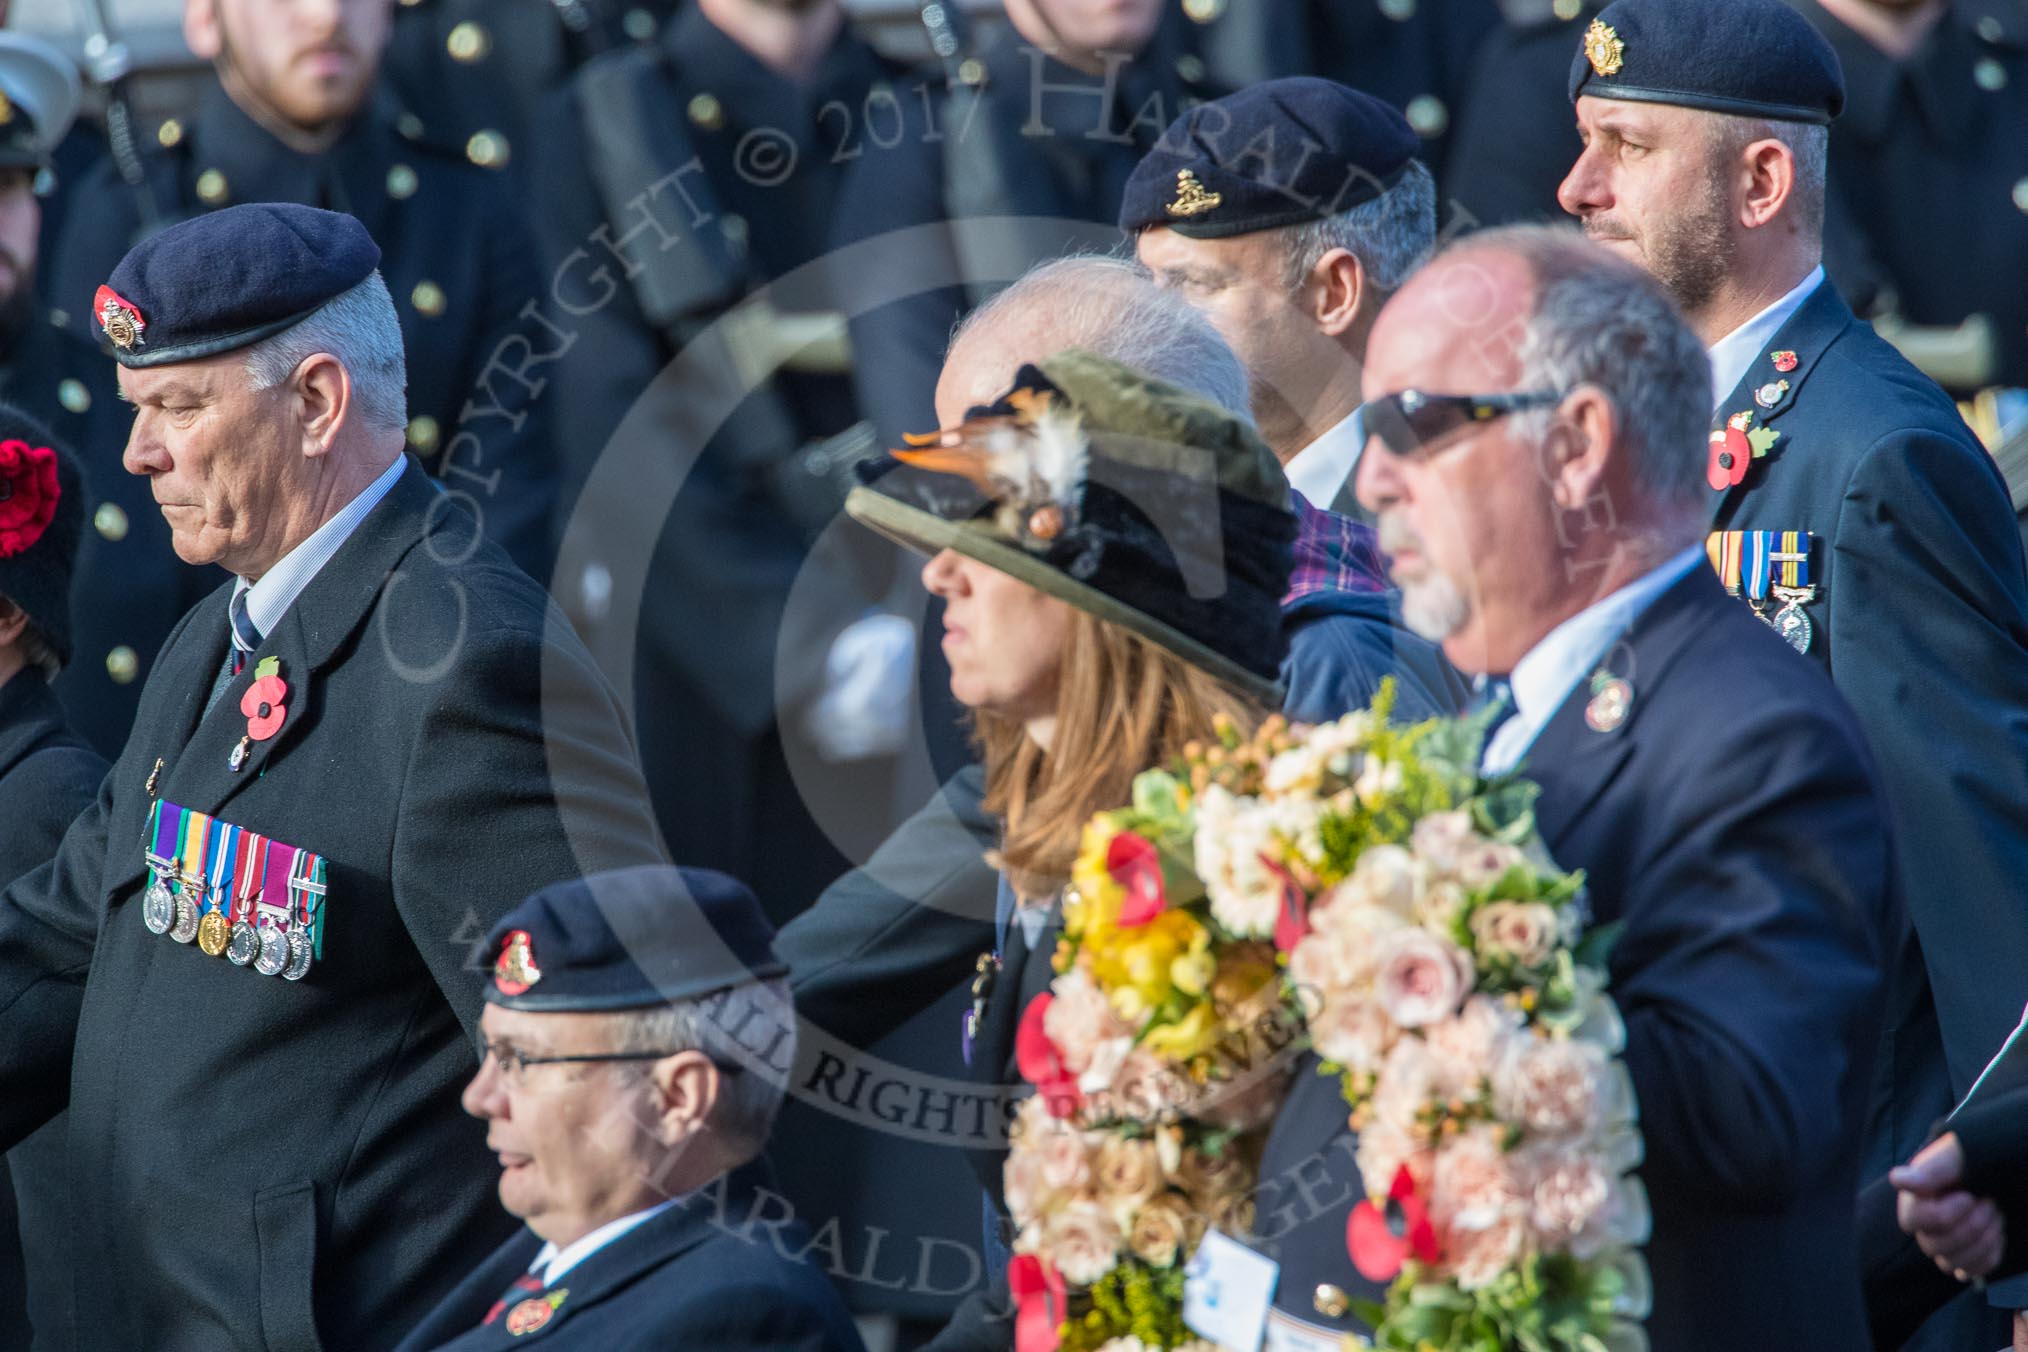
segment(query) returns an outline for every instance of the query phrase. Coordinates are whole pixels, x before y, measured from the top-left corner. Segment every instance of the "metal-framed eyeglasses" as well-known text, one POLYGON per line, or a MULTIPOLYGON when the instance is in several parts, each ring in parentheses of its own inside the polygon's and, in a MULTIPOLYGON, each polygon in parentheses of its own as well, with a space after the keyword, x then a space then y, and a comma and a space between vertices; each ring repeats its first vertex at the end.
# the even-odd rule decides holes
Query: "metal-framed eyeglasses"
MULTIPOLYGON (((510 1085, 521 1084, 526 1068, 548 1065, 646 1061, 659 1060, 688 1049, 676 1049, 558 1055, 531 1055, 512 1045, 491 1042, 481 1037, 475 1041, 482 1068, 489 1058, 499 1066, 503 1079, 510 1085)), ((737 1063, 731 1064, 712 1058, 721 1074, 737 1074, 745 1068, 737 1063)))
POLYGON ((1417 460, 1430 454, 1430 446, 1461 427, 1486 423, 1511 413, 1558 404, 1566 395, 1551 390, 1483 395, 1445 395, 1407 389, 1366 402, 1353 412, 1355 440, 1362 447, 1376 437, 1393 455, 1417 460))

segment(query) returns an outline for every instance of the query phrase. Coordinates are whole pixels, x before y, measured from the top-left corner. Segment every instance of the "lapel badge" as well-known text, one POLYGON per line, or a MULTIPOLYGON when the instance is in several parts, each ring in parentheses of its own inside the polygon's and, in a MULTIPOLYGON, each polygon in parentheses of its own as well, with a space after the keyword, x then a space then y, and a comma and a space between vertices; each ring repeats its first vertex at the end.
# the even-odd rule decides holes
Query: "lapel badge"
POLYGON ((1778 372, 1786 373, 1794 371, 1799 363, 1798 354, 1792 350, 1779 350, 1771 354, 1773 364, 1778 372))
POLYGON ((245 734, 235 748, 229 761, 229 769, 237 773, 245 764, 253 743, 270 739, 281 729, 287 714, 285 702, 289 688, 281 677, 279 659, 270 655, 256 664, 254 681, 242 697, 239 709, 248 720, 245 734))
POLYGON ((1755 394, 1755 401, 1762 409, 1773 409, 1790 388, 1790 383, 1786 380, 1767 382, 1759 387, 1755 394))
POLYGON ((1584 52, 1595 73, 1601 77, 1614 75, 1622 69, 1625 45, 1614 29, 1595 18, 1584 36, 1584 52))
POLYGON ((1165 207, 1171 216, 1190 217, 1198 215, 1215 208, 1222 203, 1222 194, 1207 191, 1191 170, 1183 169, 1177 173, 1177 197, 1165 207))
POLYGON ((516 1337, 535 1332, 546 1325, 567 1297, 567 1288, 530 1297, 517 1304, 508 1314, 505 1321, 505 1327, 510 1336, 516 1337))
POLYGON ((515 930, 506 935, 494 969, 495 984, 502 993, 509 996, 522 995, 542 978, 532 952, 532 938, 526 930, 515 930))
POLYGON ((1707 485, 1715 491, 1723 491, 1742 482, 1753 457, 1753 450, 1748 431, 1754 415, 1749 411, 1731 415, 1723 428, 1713 431, 1709 437, 1709 452, 1707 464, 1707 485))
POLYGON ((146 322, 137 307, 103 284, 97 291, 94 301, 94 314, 109 340, 117 347, 125 351, 142 344, 146 322))
POLYGON ((1622 725, 1630 712, 1633 699, 1633 688, 1625 678, 1609 676, 1603 671, 1593 673, 1591 680, 1592 695, 1585 709, 1586 724, 1595 732, 1610 733, 1622 725))

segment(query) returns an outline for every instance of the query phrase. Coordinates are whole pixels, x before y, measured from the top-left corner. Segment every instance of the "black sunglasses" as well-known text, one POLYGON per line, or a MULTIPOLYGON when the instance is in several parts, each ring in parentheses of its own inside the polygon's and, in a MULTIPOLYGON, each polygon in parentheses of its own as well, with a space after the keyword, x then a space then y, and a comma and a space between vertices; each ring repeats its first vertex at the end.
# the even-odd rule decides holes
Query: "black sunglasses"
POLYGON ((1554 405, 1564 398, 1563 394, 1551 391, 1481 395, 1440 395, 1409 389, 1375 399, 1360 406, 1353 414, 1356 442, 1363 447, 1369 439, 1377 438, 1393 454, 1406 458, 1421 458, 1431 444, 1463 426, 1484 423, 1513 412, 1554 405))

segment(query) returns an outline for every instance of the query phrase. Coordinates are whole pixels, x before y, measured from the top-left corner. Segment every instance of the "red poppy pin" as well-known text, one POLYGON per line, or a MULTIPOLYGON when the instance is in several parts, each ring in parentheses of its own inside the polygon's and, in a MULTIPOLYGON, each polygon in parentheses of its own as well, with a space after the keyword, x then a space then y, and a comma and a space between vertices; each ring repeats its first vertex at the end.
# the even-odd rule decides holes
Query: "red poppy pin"
POLYGON ((1747 413, 1731 415, 1724 428, 1710 433, 1706 483, 1716 492, 1741 483, 1752 461, 1752 448, 1747 435, 1747 426, 1753 415, 1747 413))
POLYGON ((279 658, 269 656, 256 665, 256 678, 241 699, 241 712, 248 718, 247 737, 254 741, 265 741, 273 737, 283 725, 287 712, 284 702, 288 693, 288 686, 280 675, 279 658))
POLYGON ((146 322, 138 308, 107 286, 101 286, 97 291, 94 300, 94 315, 108 338, 115 346, 124 350, 142 344, 146 322))
POLYGON ((1391 1282, 1409 1257, 1428 1265, 1440 1256, 1440 1247, 1424 1201, 1406 1164, 1399 1168, 1387 1199, 1379 1206, 1369 1199, 1357 1204, 1347 1223, 1347 1246, 1350 1257, 1361 1275, 1374 1282, 1391 1282))
POLYGON ((0 442, 0 559, 19 555, 34 545, 52 521, 61 493, 58 477, 56 452, 49 447, 35 447, 24 441, 11 439, 0 442))
POLYGON ((1784 373, 1792 372, 1797 368, 1799 361, 1797 353, 1792 350, 1780 350, 1771 354, 1773 363, 1777 371, 1784 373))

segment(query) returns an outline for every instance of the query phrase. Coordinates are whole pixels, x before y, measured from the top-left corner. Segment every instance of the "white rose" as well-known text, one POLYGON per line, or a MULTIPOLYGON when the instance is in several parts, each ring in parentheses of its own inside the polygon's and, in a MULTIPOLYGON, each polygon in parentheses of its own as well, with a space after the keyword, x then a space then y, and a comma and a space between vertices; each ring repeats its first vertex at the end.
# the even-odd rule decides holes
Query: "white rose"
POLYGON ((1460 810, 1431 814, 1418 821, 1411 834, 1411 849, 1433 869, 1441 873, 1453 872, 1461 853, 1478 838, 1468 812, 1460 810))
POLYGON ((1515 1039, 1494 1069, 1493 1083, 1496 1112, 1504 1119, 1540 1136, 1559 1137, 1589 1134, 1600 1124, 1607 1100, 1606 1056, 1596 1044, 1532 1037, 1515 1039))
POLYGON ((1347 903, 1376 907, 1406 921, 1411 918, 1424 887, 1424 870, 1408 850, 1396 845, 1382 844, 1371 846, 1362 852, 1350 876, 1334 890, 1347 903))
POLYGON ((1449 1269, 1460 1288, 1467 1291, 1478 1290, 1490 1285, 1523 1260, 1528 1236, 1525 1215, 1516 1207, 1495 1215, 1482 1225, 1452 1227, 1443 1234, 1443 1266, 1449 1269))
POLYGON ((1453 932, 1458 915, 1463 911, 1467 901, 1466 891, 1460 884, 1450 878, 1438 878, 1428 882, 1421 892, 1412 919, 1418 924, 1436 933, 1448 935, 1453 932))
POLYGON ((1061 1123, 1055 1123, 1052 1128, 1030 1132, 1040 1163, 1040 1177, 1052 1192, 1065 1193, 1075 1192, 1085 1187, 1090 1177, 1088 1153, 1082 1132, 1061 1123))
POLYGON ((1464 951, 1418 927, 1404 926, 1385 935, 1379 942, 1377 985, 1378 999, 1390 1018, 1404 1028, 1418 1028, 1453 1014, 1471 989, 1474 974, 1470 957, 1464 951))
POLYGON ((1520 1016, 1485 994, 1470 996, 1458 1016, 1425 1027, 1424 1044, 1433 1065, 1434 1095, 1443 1099, 1476 1097, 1483 1080, 1490 1079, 1509 1039, 1519 1034, 1520 1016))
POLYGON ((1437 1149, 1433 1165, 1430 1203, 1431 1215, 1441 1229, 1484 1227, 1526 1203, 1522 1181, 1516 1174, 1513 1157, 1502 1147, 1499 1129, 1482 1123, 1445 1140, 1437 1149))
POLYGON ((1389 795, 1399 790, 1403 782, 1403 768, 1399 762, 1382 760, 1368 755, 1353 784, 1353 791, 1361 803, 1370 808, 1377 806, 1389 795))
POLYGON ((1477 837, 1458 852, 1454 870, 1459 880, 1469 889, 1488 887, 1497 882, 1512 868, 1527 861, 1521 849, 1507 844, 1477 837))
POLYGON ((1305 743, 1275 756, 1269 761, 1264 778, 1265 787, 1270 796, 1313 795, 1321 788, 1327 765, 1327 752, 1312 743, 1305 743))
POLYGON ((1352 1070, 1365 1072, 1377 1070, 1398 1037, 1398 1029, 1374 999, 1342 994, 1324 1001, 1309 1023, 1313 1048, 1321 1058, 1352 1070))
POLYGON ((1412 1131, 1421 1111, 1433 1098, 1435 1063, 1419 1038, 1400 1038, 1387 1052, 1381 1067, 1371 1104, 1373 1121, 1391 1125, 1405 1132, 1412 1131))
POLYGON ((1195 868, 1210 897, 1212 913, 1229 932, 1246 937, 1271 937, 1282 910, 1282 881, 1262 863, 1262 854, 1278 858, 1271 811, 1252 801, 1238 798, 1214 783, 1201 794, 1196 807, 1195 868))
POLYGON ((1043 1176, 1040 1152, 1017 1139, 1012 1145, 1003 1173, 1003 1191, 1010 1215, 1019 1226, 1025 1226, 1037 1218, 1052 1193, 1043 1176))
POLYGON ((1081 966, 1056 976, 1051 986, 1053 997, 1043 1019, 1044 1032, 1063 1058, 1066 1069, 1080 1076, 1092 1065, 1094 1053, 1103 1041, 1132 1035, 1133 1030, 1116 1017, 1105 996, 1081 966))
POLYGON ((1536 967, 1547 961, 1555 951, 1560 929, 1555 910, 1545 904, 1495 901, 1479 909, 1472 916, 1471 927, 1479 952, 1489 956, 1507 956, 1523 967, 1536 967))
POLYGON ((1045 1222, 1043 1243, 1048 1254, 1067 1283, 1080 1287, 1090 1287, 1112 1270, 1116 1264, 1123 1236, 1106 1208, 1093 1202, 1075 1200, 1065 1206, 1045 1222))

